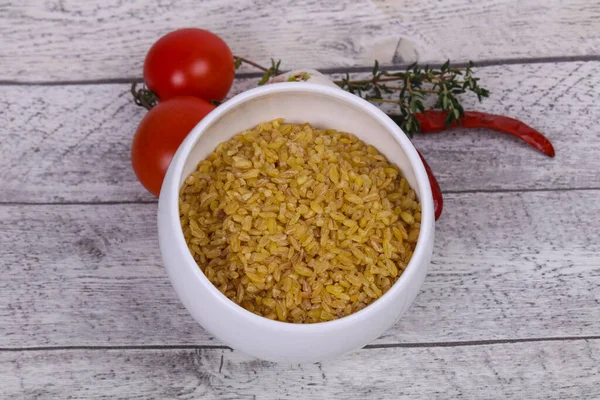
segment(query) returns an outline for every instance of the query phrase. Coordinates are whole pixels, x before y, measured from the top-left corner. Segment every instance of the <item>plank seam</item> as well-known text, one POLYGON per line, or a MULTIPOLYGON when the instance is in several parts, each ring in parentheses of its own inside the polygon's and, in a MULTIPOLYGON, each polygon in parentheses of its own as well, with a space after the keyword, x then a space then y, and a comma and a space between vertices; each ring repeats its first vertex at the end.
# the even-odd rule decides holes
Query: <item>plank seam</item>
MULTIPOLYGON (((523 64, 521 65, 551 63, 564 63, 579 62, 600 61, 600 54, 596 55, 562 56, 527 58, 505 58, 474 61, 475 67, 485 67, 523 64)), ((123 78, 98 79, 80 80, 37 81, 0 80, 0 86, 61 86, 84 85, 125 84, 129 84, 133 82, 141 82, 144 80, 139 77, 127 77, 123 78)), ((345 67, 315 68, 325 74, 370 72, 373 66, 350 66, 345 67)), ((236 79, 256 78, 262 76, 262 72, 252 72, 250 73, 241 73, 236 76, 236 79)), ((380 66, 380 69, 394 69, 398 70, 406 68, 407 64, 390 64, 380 66)), ((458 67, 465 67, 468 62, 457 62, 452 65, 458 67)), ((433 68, 439 68, 443 63, 430 63, 429 66, 433 68)))
MULTIPOLYGON (((412 343, 378 344, 368 345, 362 348, 366 350, 374 349, 393 348, 423 348, 446 347, 485 346, 500 344, 511 344, 539 342, 576 341, 600 340, 600 335, 593 336, 575 336, 508 339, 477 340, 469 341, 432 342, 412 343)), ((127 346, 45 346, 23 347, 6 347, 0 348, 0 352, 19 352, 42 351, 67 351, 90 350, 96 351, 117 350, 233 350, 229 347, 224 345, 137 345, 127 346)))
POLYGON ((537 188, 515 189, 476 189, 454 190, 443 191, 443 194, 467 194, 490 193, 519 193, 542 192, 540 193, 549 192, 561 192, 584 191, 596 191, 600 190, 600 187, 582 187, 578 188, 537 188))
MULTIPOLYGON (((96 201, 78 201, 56 202, 20 202, 0 201, 0 206, 64 206, 79 205, 83 206, 92 205, 116 205, 139 204, 158 204, 158 199, 149 199, 151 200, 96 201)), ((580 188, 543 188, 521 189, 491 189, 453 190, 443 191, 443 195, 450 194, 472 194, 487 193, 492 194, 497 193, 501 194, 506 193, 528 193, 532 192, 536 193, 557 192, 561 192, 600 191, 600 187, 582 187, 580 188)))

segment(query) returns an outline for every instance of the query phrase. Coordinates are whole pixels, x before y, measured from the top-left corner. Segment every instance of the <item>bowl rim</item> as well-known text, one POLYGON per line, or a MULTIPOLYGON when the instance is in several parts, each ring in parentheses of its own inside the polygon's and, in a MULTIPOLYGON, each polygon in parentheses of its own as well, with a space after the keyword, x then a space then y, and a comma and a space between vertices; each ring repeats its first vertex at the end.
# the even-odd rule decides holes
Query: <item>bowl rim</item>
POLYGON ((393 302, 399 294, 407 290, 409 283, 416 274, 418 268, 428 268, 420 262, 427 257, 427 242, 433 240, 434 226, 434 215, 432 195, 429 180, 422 162, 415 147, 405 133, 380 109, 362 98, 340 89, 323 85, 304 82, 286 82, 265 85, 242 92, 220 105, 195 126, 179 147, 170 165, 159 196, 159 202, 168 204, 166 223, 172 225, 168 228, 175 233, 173 238, 179 251, 183 251, 183 263, 177 268, 191 268, 195 278, 201 286, 234 314, 249 323, 283 332, 317 333, 346 327, 365 321, 369 316, 393 302), (286 92, 292 92, 324 95, 346 102, 377 120, 394 138, 403 149, 415 174, 422 208, 421 228, 415 250, 404 271, 388 291, 363 309, 344 317, 330 321, 302 324, 272 320, 252 313, 228 298, 211 283, 195 261, 185 241, 180 223, 179 206, 179 197, 180 183, 184 166, 192 150, 202 135, 226 114, 248 101, 267 96, 286 92))

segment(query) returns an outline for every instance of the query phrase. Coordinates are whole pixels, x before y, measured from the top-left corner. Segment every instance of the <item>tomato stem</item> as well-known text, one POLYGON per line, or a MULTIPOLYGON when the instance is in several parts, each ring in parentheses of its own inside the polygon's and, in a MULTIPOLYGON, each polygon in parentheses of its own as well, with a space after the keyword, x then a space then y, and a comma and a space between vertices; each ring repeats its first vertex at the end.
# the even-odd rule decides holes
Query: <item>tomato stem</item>
POLYGON ((145 86, 145 83, 141 89, 137 89, 137 83, 133 81, 131 88, 131 92, 133 96, 135 104, 139 106, 143 107, 149 110, 157 104, 159 100, 156 94, 145 86))

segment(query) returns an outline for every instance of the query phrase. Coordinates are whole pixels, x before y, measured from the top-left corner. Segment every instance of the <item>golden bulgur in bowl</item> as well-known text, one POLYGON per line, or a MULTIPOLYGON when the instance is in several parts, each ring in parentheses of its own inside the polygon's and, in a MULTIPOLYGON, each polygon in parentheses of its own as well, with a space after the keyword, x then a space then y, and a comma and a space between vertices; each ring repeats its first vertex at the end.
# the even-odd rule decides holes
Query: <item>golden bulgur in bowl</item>
POLYGON ((420 232, 421 208, 415 193, 396 165, 389 162, 375 147, 366 144, 352 134, 329 129, 317 129, 308 124, 291 124, 278 119, 242 132, 222 143, 187 177, 180 191, 179 206, 181 224, 186 242, 194 259, 207 278, 228 298, 251 312, 270 319, 294 323, 317 323, 344 317, 364 308, 380 297, 396 282, 412 256, 420 232))

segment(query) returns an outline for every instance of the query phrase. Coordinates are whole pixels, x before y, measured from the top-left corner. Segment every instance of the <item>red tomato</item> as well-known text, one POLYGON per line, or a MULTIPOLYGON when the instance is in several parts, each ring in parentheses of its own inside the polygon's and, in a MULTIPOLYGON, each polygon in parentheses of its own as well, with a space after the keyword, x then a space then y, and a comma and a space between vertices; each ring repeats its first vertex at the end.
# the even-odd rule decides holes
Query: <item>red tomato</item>
POLYGON ((133 140, 131 156, 133 169, 138 179, 146 189, 156 196, 159 195, 164 176, 173 157, 179 146, 194 126, 216 107, 205 100, 188 96, 175 98, 161 102, 152 108, 145 116, 138 127, 133 140))
POLYGON ((160 100, 166 100, 178 96, 195 96, 209 101, 214 100, 221 101, 227 94, 234 80, 235 69, 232 52, 224 41, 216 35, 208 31, 194 28, 187 28, 174 31, 160 38, 150 49, 144 62, 144 79, 148 87, 157 94, 160 100))

